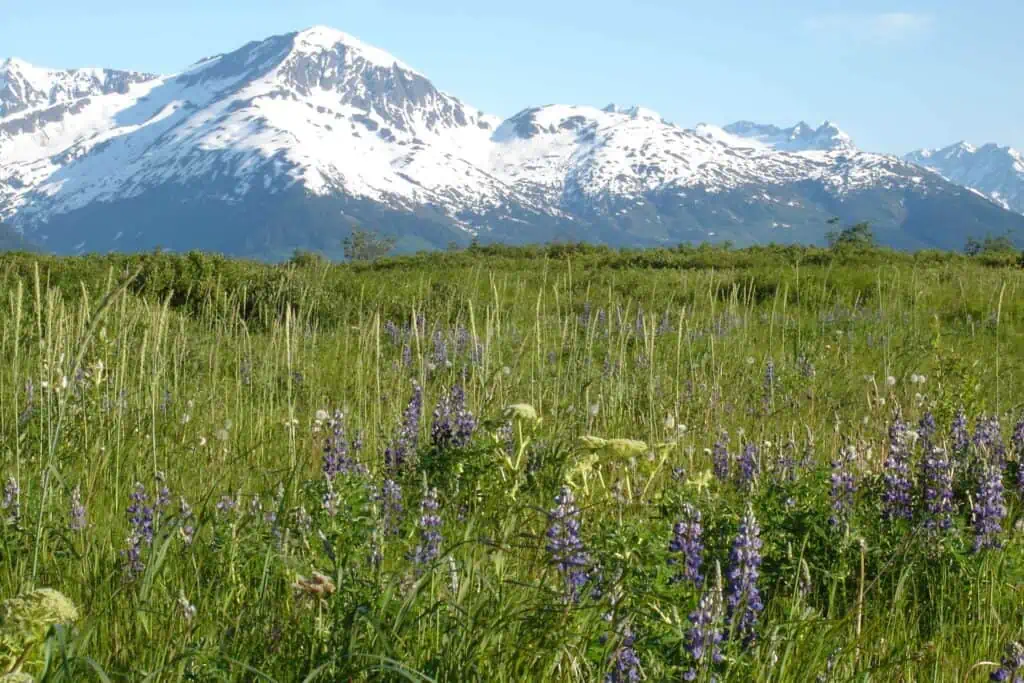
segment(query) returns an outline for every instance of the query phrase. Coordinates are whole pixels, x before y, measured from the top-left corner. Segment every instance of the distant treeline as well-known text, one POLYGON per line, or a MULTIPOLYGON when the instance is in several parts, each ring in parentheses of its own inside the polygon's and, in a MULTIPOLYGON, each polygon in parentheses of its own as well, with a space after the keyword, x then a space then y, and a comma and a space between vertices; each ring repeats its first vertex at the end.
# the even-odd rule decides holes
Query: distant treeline
MULTIPOLYGON (((729 245, 706 245, 651 249, 625 249, 582 243, 521 246, 490 244, 349 262, 332 262, 313 252, 297 252, 289 261, 273 264, 201 252, 86 255, 63 257, 16 251, 0 253, 0 290, 14 294, 20 287, 22 306, 32 308, 35 298, 54 288, 68 298, 86 295, 93 301, 131 276, 127 291, 193 315, 230 313, 254 325, 289 308, 327 325, 341 323, 334 311, 351 311, 351 301, 366 301, 366 310, 387 309, 387 302, 409 294, 412 282, 429 283, 427 291, 416 290, 413 295, 423 302, 475 286, 487 287, 488 273, 534 279, 542 273, 572 273, 577 284, 624 287, 623 294, 653 271, 714 271, 721 297, 739 288, 740 295, 761 299, 777 295, 784 281, 798 271, 800 291, 827 283, 827 288, 847 290, 862 298, 871 298, 879 268, 944 269, 963 275, 975 270, 1024 268, 1024 257, 1015 251, 983 250, 972 255, 934 250, 907 252, 872 246, 836 245, 830 248, 794 245, 765 245, 733 250, 729 245)), ((799 290, 786 286, 787 296, 796 300, 799 290)), ((396 310, 409 308, 395 304, 396 310)))

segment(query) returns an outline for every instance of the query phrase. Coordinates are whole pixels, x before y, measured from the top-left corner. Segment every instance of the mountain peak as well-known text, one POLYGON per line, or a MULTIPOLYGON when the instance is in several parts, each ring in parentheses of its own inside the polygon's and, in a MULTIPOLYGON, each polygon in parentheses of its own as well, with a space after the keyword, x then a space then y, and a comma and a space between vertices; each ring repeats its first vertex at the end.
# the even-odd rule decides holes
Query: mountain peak
POLYGON ((343 31, 322 25, 316 25, 294 34, 294 51, 307 54, 336 50, 339 45, 359 53, 361 57, 377 66, 388 68, 395 67, 415 73, 419 73, 386 51, 364 42, 354 36, 343 31))
POLYGON ((853 148, 853 143, 849 136, 831 121, 826 120, 816 128, 802 120, 787 129, 771 124, 760 124, 750 121, 743 120, 725 126, 720 130, 731 136, 747 139, 758 146, 768 147, 782 151, 798 152, 811 151, 831 151, 853 148))

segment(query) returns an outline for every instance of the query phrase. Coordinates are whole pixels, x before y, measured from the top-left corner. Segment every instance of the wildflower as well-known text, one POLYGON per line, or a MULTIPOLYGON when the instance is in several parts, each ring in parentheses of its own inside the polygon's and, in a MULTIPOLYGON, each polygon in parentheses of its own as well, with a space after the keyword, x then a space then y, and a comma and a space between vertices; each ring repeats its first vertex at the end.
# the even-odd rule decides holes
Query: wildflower
POLYGON ((154 506, 158 514, 162 513, 163 509, 170 503, 171 497, 171 493, 166 484, 166 476, 163 471, 158 471, 155 475, 156 481, 160 486, 157 492, 156 498, 154 502, 154 506))
POLYGON ((950 440, 954 454, 960 458, 964 456, 969 445, 969 438, 967 430, 967 419, 963 408, 960 408, 954 417, 951 426, 950 440))
POLYGON ((729 591, 727 602, 733 631, 745 644, 749 644, 755 640, 756 634, 754 629, 763 605, 758 584, 762 542, 760 538, 760 530, 752 509, 750 506, 742 519, 730 553, 730 565, 728 573, 729 591))
POLYGON ((414 551, 413 561, 418 565, 426 565, 437 558, 443 538, 439 530, 442 521, 436 512, 439 506, 436 488, 431 488, 426 493, 421 502, 421 516, 419 522, 421 544, 414 551))
POLYGON ((231 495, 223 495, 215 506, 218 513, 225 514, 234 510, 237 506, 237 502, 231 495))
POLYGON ((589 578, 586 568, 589 562, 589 557, 579 536, 580 529, 579 510, 576 506, 572 491, 566 486, 562 486, 560 494, 555 497, 556 507, 548 512, 549 526, 547 533, 548 542, 546 548, 556 566, 563 576, 566 586, 565 598, 576 602, 579 598, 579 591, 589 578))
MULTIPOLYGON (((45 641, 52 626, 72 623, 78 620, 80 614, 75 604, 60 592, 50 588, 41 588, 24 592, 0 603, 0 672, 7 672, 6 676, 0 673, 0 681, 5 681, 13 673, 17 673, 26 663, 34 668, 42 666, 43 660, 36 648, 45 641)), ((22 680, 35 680, 30 677, 22 680)))
POLYGON ((1002 471, 998 464, 991 463, 980 468, 979 479, 972 512, 972 519, 975 529, 975 537, 973 547, 975 553, 985 549, 1002 547, 998 536, 1001 531, 1001 523, 1007 512, 1005 505, 1002 478, 1002 471))
POLYGON ((401 333, 397 325, 391 320, 389 319, 385 321, 383 328, 386 334, 390 337, 392 344, 397 345, 400 340, 401 333))
POLYGON ((336 586, 331 578, 319 572, 313 571, 311 577, 307 578, 302 576, 297 576, 296 580, 293 584, 293 588, 300 597, 324 599, 333 594, 336 590, 336 586))
POLYGON ((886 385, 890 387, 895 386, 896 382, 897 381, 895 377, 890 375, 886 377, 886 385))
POLYGON ((953 511, 952 466, 947 453, 943 448, 931 446, 922 461, 922 474, 923 496, 926 516, 925 527, 931 530, 949 530, 952 525, 951 515, 953 511))
POLYGON ((187 598, 183 590, 181 590, 177 602, 182 617, 186 623, 190 623, 193 620, 197 613, 197 609, 187 598))
POLYGON ((81 502, 80 487, 76 485, 71 494, 71 500, 69 514, 69 529, 73 531, 81 531, 85 529, 87 525, 85 508, 81 502))
POLYGON ((145 567, 141 557, 143 546, 148 546, 152 544, 154 532, 153 523, 154 513, 153 508, 149 506, 149 499, 144 486, 140 483, 136 483, 133 493, 130 495, 131 503, 126 511, 128 516, 130 531, 128 539, 128 547, 120 552, 125 559, 125 570, 130 580, 141 574, 145 567))
POLYGON ((889 430, 890 443, 888 457, 884 463, 885 471, 884 477, 885 489, 882 496, 883 510, 883 518, 888 520, 899 519, 912 519, 911 500, 912 483, 910 479, 909 450, 907 443, 908 437, 906 424, 897 417, 889 430))
POLYGON ((1011 643, 1006 647, 1005 655, 1002 659, 1000 668, 994 671, 990 675, 990 681, 1013 683, 1024 683, 1024 641, 1016 641, 1011 643))
POLYGON ((179 497, 179 532, 186 546, 191 544, 194 538, 194 534, 195 530, 193 524, 194 514, 192 508, 187 502, 184 497, 179 497))
POLYGON ((450 448, 462 448, 468 445, 476 428, 476 420, 465 404, 465 392, 461 385, 454 385, 446 395, 442 396, 435 407, 431 429, 431 440, 435 448, 442 450, 450 448))
POLYGON ((701 671, 707 671, 724 660, 721 650, 721 644, 723 640, 722 625, 722 602, 720 590, 713 588, 704 592, 700 598, 696 609, 687 616, 692 626, 687 630, 685 648, 693 660, 694 666, 683 674, 683 681, 695 681, 701 671))
POLYGON ((752 489, 760 470, 759 457, 758 459, 759 452, 757 446, 748 442, 744 447, 743 451, 739 459, 739 483, 741 487, 747 490, 752 489))
POLYGON ((422 390, 418 383, 413 382, 413 394, 403 413, 403 418, 398 433, 385 451, 385 466, 392 470, 397 470, 404 466, 415 453, 418 442, 419 426, 422 410, 422 390))
POLYGON ((988 457, 990 461, 1002 463, 1005 457, 1005 446, 1002 439, 1001 426, 998 418, 992 417, 988 418, 978 418, 973 439, 974 445, 988 457))
POLYGON ((393 480, 389 478, 384 480, 383 484, 379 492, 375 497, 376 501, 380 504, 380 513, 381 525, 385 534, 390 535, 398 535, 403 508, 402 501, 402 491, 400 485, 393 480))
POLYGON ((434 331, 432 340, 433 346, 433 350, 431 360, 437 367, 444 367, 449 363, 447 345, 441 330, 434 331))
POLYGON ((624 631, 620 644, 613 656, 613 670, 605 676, 605 683, 614 683, 635 682, 640 680, 639 667, 640 663, 633 646, 635 639, 634 635, 627 625, 624 631))
POLYGON ((523 403, 509 405, 505 410, 505 417, 511 420, 518 420, 529 423, 533 423, 539 420, 538 415, 535 408, 531 405, 523 403))
POLYGON ((715 476, 721 481, 727 481, 730 473, 730 455, 728 449, 729 433, 723 429, 718 440, 714 445, 712 451, 713 466, 715 476))
POLYGON ((8 477, 4 487, 2 503, 0 501, 0 510, 5 511, 8 524, 15 524, 19 523, 21 511, 20 504, 20 487, 17 481, 14 477, 8 477))
MULTIPOLYGON (((334 415, 325 423, 330 431, 323 446, 322 471, 327 479, 331 480, 339 474, 366 473, 366 467, 357 462, 350 452, 350 445, 346 437, 344 422, 346 416, 340 411, 335 411, 334 415)), ((352 451, 358 450, 353 443, 352 451)))
POLYGON ((927 451, 937 430, 937 427, 935 419, 931 412, 926 412, 919 420, 917 432, 924 443, 924 448, 927 451))
POLYGON ((669 545, 669 552, 682 554, 682 559, 669 558, 669 565, 682 564, 682 570, 672 581, 688 581, 698 588, 703 584, 704 577, 701 572, 703 546, 701 518, 701 512, 689 504, 684 504, 682 518, 674 527, 674 536, 669 545))

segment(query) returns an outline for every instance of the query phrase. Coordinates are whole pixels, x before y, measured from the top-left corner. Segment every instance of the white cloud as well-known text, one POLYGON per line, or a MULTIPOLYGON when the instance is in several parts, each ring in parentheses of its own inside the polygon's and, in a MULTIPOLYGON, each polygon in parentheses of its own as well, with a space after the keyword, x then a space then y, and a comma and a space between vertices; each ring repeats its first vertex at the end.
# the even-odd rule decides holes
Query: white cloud
POLYGON ((871 14, 831 14, 808 18, 804 22, 804 28, 824 38, 835 37, 882 42, 896 42, 920 36, 929 32, 934 24, 934 19, 931 15, 907 12, 888 12, 871 14))

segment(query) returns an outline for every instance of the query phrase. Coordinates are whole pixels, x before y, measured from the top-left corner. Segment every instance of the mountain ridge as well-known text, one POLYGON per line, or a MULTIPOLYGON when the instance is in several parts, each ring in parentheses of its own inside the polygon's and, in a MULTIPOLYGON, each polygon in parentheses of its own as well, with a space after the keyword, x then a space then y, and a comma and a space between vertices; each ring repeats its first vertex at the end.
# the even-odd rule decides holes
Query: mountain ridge
POLYGON ((960 247, 964 235, 926 229, 915 216, 960 215, 958 230, 984 222, 1024 233, 1024 219, 914 163, 857 149, 847 135, 831 122, 785 128, 742 122, 724 126, 678 127, 645 107, 553 105, 526 108, 502 121, 436 88, 430 80, 390 54, 336 29, 319 26, 248 43, 233 51, 201 60, 177 74, 97 78, 77 90, 65 85, 32 89, 34 103, 0 114, 0 219, 48 248, 67 252, 142 249, 158 244, 278 257, 297 247, 336 251, 342 235, 356 222, 394 231, 402 249, 435 247, 477 239, 514 242, 565 239, 643 246, 730 238, 738 244, 765 241, 823 241, 827 217, 873 218, 884 241, 907 248, 922 246, 960 247))

